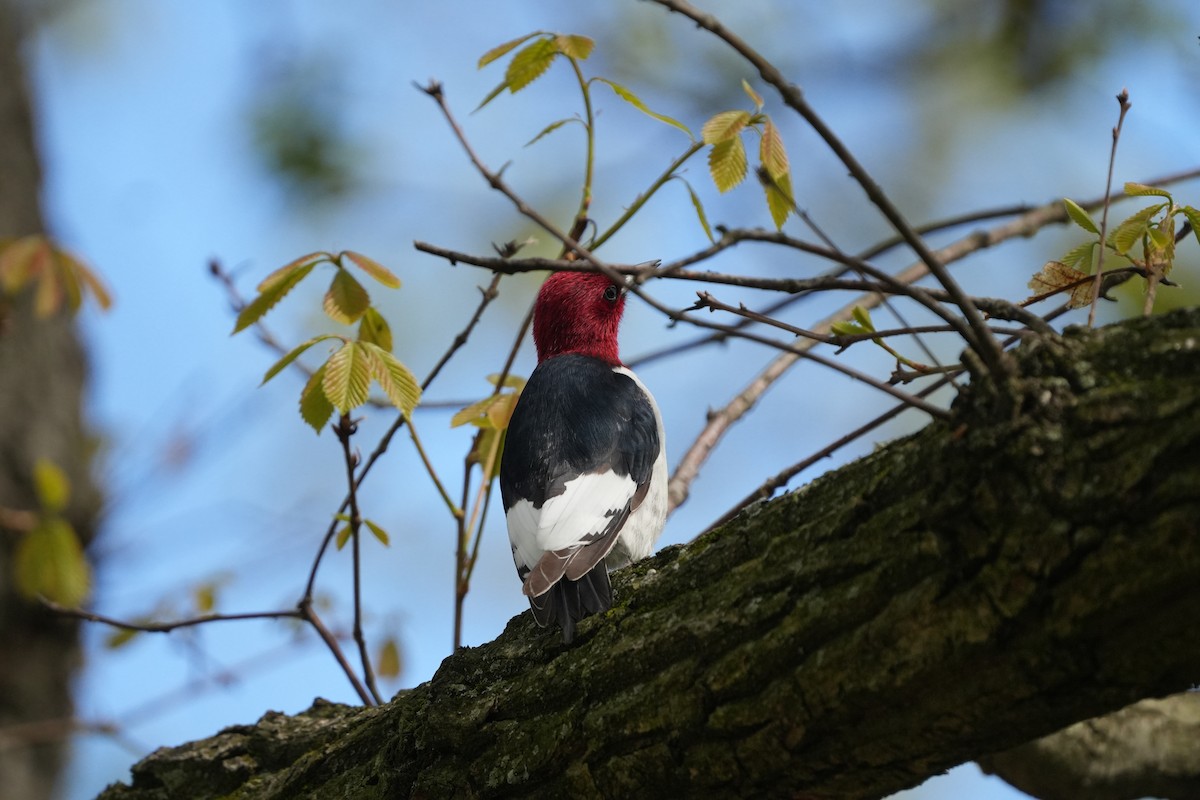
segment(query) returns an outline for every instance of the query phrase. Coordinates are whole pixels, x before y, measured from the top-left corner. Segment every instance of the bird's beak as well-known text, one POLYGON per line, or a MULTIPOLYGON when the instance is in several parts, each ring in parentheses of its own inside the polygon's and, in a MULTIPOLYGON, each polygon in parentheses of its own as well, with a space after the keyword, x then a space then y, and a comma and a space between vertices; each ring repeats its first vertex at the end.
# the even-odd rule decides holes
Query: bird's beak
POLYGON ((640 273, 654 269, 658 267, 661 263, 661 258, 639 263, 633 266, 639 273, 638 275, 627 275, 625 279, 625 284, 621 291, 624 295, 639 282, 638 280, 640 273))

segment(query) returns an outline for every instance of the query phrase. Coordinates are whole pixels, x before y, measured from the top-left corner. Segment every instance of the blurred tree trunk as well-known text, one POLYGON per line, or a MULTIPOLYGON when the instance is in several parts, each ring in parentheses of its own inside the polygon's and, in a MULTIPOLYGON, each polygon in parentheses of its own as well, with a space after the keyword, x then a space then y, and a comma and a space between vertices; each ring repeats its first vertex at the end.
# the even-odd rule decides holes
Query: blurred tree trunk
MULTIPOLYGON (((100 501, 89 474, 90 445, 80 414, 86 363, 71 322, 65 313, 48 319, 35 319, 27 296, 8 307, 0 322, 0 508, 23 510, 37 508, 31 482, 32 466, 38 458, 48 459, 63 469, 71 481, 72 503, 67 516, 85 542, 90 538, 100 501)), ((12 581, 12 557, 20 532, 0 529, 0 796, 17 800, 41 800, 54 797, 56 782, 64 761, 72 711, 70 680, 79 660, 78 623, 48 613, 17 595, 12 581)), ((21 61, 22 12, 18 2, 0 0, 0 239, 43 231, 39 202, 40 171, 34 138, 31 105, 21 61)))
MULTIPOLYGON (((109 787, 103 800, 185 800, 195 798, 743 797, 848 800, 884 797, 963 762, 1007 749, 1142 699, 1185 691, 1200 673, 1200 431, 1200 309, 1060 337, 1028 338, 1016 354, 1012 393, 997 402, 986 379, 976 378, 954 402, 954 416, 747 512, 690 545, 669 549, 615 576, 616 608, 584 623, 572 647, 520 615, 496 641, 449 656, 429 682, 403 693, 382 709, 320 704, 294 718, 270 712, 257 725, 235 726, 201 742, 158 750, 134 767, 132 784, 109 787)), ((1156 736, 1178 736, 1191 761, 1171 776, 1179 797, 1200 797, 1195 727, 1158 725, 1156 736)), ((1134 779, 1109 764, 1070 797, 1140 796, 1098 792, 1101 781, 1134 779)))

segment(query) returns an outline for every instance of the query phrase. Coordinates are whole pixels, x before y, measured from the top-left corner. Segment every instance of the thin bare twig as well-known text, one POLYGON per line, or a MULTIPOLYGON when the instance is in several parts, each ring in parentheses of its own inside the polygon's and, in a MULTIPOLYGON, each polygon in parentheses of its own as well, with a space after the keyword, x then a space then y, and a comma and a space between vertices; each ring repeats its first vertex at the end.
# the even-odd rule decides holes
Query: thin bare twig
POLYGON ((1087 323, 1089 328, 1094 326, 1095 315, 1103 278, 1103 264, 1105 255, 1108 215, 1117 148, 1124 119, 1130 107, 1128 91, 1124 89, 1116 96, 1120 108, 1118 120, 1112 131, 1112 139, 1100 228, 1100 245, 1095 276, 1093 281, 1091 302, 1087 323))
POLYGON ((685 0, 652 0, 668 10, 681 14, 722 40, 758 70, 761 77, 779 92, 785 104, 795 110, 825 142, 851 174, 870 200, 903 238, 951 297, 964 316, 966 324, 960 332, 971 348, 977 352, 1001 392, 1009 372, 1002 349, 987 330, 983 317, 943 264, 908 222, 874 179, 807 101, 799 87, 789 82, 774 65, 726 27, 714 16, 701 12, 685 0))

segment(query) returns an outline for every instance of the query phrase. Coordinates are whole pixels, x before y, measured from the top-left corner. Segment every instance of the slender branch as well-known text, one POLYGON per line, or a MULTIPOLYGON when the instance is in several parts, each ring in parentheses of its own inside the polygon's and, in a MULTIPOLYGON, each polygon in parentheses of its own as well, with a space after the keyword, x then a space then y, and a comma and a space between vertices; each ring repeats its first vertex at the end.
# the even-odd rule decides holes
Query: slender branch
POLYGON ((86 621, 104 624, 126 630, 144 632, 167 633, 177 629, 215 622, 252 620, 257 619, 304 619, 303 613, 297 609, 284 609, 261 612, 249 612, 226 614, 208 614, 167 622, 135 622, 119 619, 82 609, 65 606, 45 598, 40 598, 41 605, 57 614, 86 621))
POLYGON ((342 447, 348 486, 350 536, 352 549, 353 637, 358 649, 366 685, 375 704, 382 704, 382 697, 377 687, 366 643, 362 625, 361 538, 360 534, 362 519, 358 504, 355 477, 355 467, 358 460, 351 447, 351 439, 357 428, 347 413, 342 413, 334 429, 342 447))
POLYGON ((301 617, 313 627, 332 654, 358 695, 362 703, 369 706, 375 704, 374 700, 346 658, 336 638, 325 625, 313 607, 312 597, 307 596, 301 600, 298 609, 301 617))
POLYGON ((1103 279, 1103 266, 1106 248, 1108 215, 1117 148, 1124 119, 1130 107, 1128 91, 1124 89, 1116 96, 1119 106, 1119 114, 1117 123, 1112 130, 1112 140, 1106 182, 1099 237, 1101 247, 1097 259, 1096 273, 1093 279, 1091 301, 1088 318, 1088 327, 1093 327, 1103 279))
POLYGON ((652 0, 665 8, 689 18, 699 26, 721 39, 757 69, 762 78, 779 92, 784 102, 801 116, 826 143, 875 205, 949 294, 963 314, 970 330, 963 334, 970 347, 978 353, 1000 390, 1009 371, 999 344, 988 332, 982 316, 937 256, 911 226, 869 173, 808 103, 799 87, 787 81, 775 66, 728 29, 716 17, 701 12, 685 0, 652 0))
POLYGON ((639 193, 635 199, 604 233, 598 236, 591 244, 591 249, 596 250, 620 230, 645 204, 664 185, 675 176, 675 171, 681 167, 684 163, 705 146, 702 140, 693 143, 660 174, 645 192, 639 193))

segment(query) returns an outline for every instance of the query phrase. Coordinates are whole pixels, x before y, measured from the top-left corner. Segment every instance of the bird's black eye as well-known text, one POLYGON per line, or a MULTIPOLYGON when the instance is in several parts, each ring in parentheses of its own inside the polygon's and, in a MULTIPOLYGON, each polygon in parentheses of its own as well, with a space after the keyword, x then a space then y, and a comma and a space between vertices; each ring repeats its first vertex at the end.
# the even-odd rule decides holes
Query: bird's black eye
POLYGON ((614 285, 609 285, 605 290, 603 296, 605 300, 611 303, 616 301, 619 296, 619 289, 614 285))

